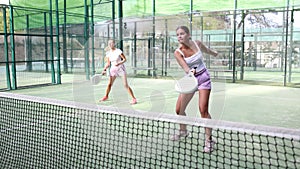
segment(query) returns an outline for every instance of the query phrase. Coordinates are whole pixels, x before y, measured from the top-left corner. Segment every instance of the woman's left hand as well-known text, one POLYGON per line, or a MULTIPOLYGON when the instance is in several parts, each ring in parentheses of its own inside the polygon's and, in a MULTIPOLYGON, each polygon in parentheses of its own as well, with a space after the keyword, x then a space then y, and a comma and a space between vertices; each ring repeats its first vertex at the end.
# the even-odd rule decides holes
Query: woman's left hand
POLYGON ((190 73, 191 71, 194 75, 196 72, 196 68, 192 68, 191 70, 190 68, 190 73))

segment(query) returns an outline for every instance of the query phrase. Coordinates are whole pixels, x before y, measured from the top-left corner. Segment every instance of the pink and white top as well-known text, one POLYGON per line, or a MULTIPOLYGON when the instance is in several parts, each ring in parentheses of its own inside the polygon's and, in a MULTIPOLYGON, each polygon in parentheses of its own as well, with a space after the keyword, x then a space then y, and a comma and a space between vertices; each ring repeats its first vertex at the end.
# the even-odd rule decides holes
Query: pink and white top
POLYGON ((116 66, 117 63, 121 62, 121 58, 122 59, 120 55, 123 53, 121 50, 116 48, 115 50, 110 50, 107 54, 107 58, 108 56, 110 63, 111 61, 110 76, 122 76, 126 74, 126 72, 125 65, 123 64, 119 64, 121 65, 116 66))

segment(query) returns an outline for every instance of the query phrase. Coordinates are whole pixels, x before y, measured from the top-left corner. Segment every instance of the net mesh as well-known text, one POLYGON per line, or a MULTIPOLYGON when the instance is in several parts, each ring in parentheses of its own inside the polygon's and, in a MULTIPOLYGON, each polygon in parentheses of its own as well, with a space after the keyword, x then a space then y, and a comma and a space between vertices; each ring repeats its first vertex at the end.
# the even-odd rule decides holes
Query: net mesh
POLYGON ((296 129, 291 129, 243 124, 229 122, 179 116, 130 110, 79 103, 6 93, 0 93, 0 128, 1 134, 0 145, 1 153, 0 168, 300 168, 300 131, 296 129), (204 127, 213 128, 213 138, 216 142, 213 153, 203 153, 204 141, 204 127), (179 141, 171 141, 169 136, 177 132, 179 123, 188 125, 189 135, 179 141))

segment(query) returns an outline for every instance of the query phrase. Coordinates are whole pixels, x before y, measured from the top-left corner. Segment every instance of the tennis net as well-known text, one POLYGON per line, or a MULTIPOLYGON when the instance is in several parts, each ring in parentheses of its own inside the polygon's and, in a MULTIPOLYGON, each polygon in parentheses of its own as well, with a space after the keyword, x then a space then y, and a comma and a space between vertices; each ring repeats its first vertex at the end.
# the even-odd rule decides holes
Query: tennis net
POLYGON ((0 128, 1 134, 0 145, 1 153, 0 168, 300 168, 300 130, 292 129, 244 124, 214 120, 195 118, 159 113, 154 113, 132 110, 124 110, 117 108, 29 96, 2 92, 0 96, 0 128), (204 127, 213 128, 213 138, 216 142, 213 153, 203 153, 204 140, 204 127), (179 124, 188 124, 189 136, 179 141, 170 141, 170 135, 177 131, 179 124))

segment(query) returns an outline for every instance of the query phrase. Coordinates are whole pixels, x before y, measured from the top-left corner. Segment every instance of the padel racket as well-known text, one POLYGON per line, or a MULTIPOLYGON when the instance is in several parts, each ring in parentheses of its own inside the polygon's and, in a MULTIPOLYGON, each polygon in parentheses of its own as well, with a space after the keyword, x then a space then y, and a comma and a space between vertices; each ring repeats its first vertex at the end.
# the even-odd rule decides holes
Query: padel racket
POLYGON ((103 76, 102 74, 96 74, 92 76, 90 80, 91 80, 92 85, 96 85, 99 84, 103 76))
POLYGON ((198 84, 197 80, 194 75, 193 72, 189 72, 189 73, 180 79, 176 81, 175 88, 176 91, 180 93, 186 94, 195 92, 197 90, 198 84))

